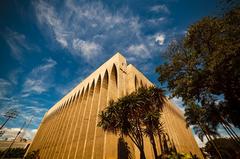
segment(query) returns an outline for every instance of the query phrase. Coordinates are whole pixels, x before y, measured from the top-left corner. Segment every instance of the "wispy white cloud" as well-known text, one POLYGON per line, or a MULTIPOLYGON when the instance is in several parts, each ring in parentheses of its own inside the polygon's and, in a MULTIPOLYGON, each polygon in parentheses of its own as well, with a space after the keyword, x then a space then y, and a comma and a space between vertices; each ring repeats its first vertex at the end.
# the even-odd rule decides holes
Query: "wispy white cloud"
POLYGON ((26 109, 28 109, 28 110, 33 112, 36 113, 45 113, 48 109, 47 108, 39 107, 31 106, 27 106, 26 109))
POLYGON ((8 80, 1 78, 0 79, 0 99, 6 98, 6 94, 7 96, 8 94, 9 93, 11 88, 11 84, 8 80))
POLYGON ((57 14, 54 7, 48 4, 48 3, 41 0, 34 3, 34 4, 36 11, 37 18, 40 24, 44 26, 47 26, 51 28, 50 30, 52 34, 53 34, 56 41, 63 47, 67 47, 68 45, 67 38, 71 32, 68 32, 65 27, 64 29, 64 24, 57 14))
MULTIPOLYGON (((11 108, 15 109, 19 111, 17 118, 9 121, 6 126, 13 129, 17 125, 21 125, 25 121, 30 119, 28 118, 34 116, 30 126, 32 128, 36 128, 42 119, 44 114, 52 104, 53 104, 51 100, 46 100, 40 96, 36 97, 36 95, 42 94, 44 92, 49 91, 49 89, 54 87, 55 84, 54 79, 55 68, 57 64, 57 62, 50 58, 43 60, 42 64, 32 69, 26 76, 26 78, 22 77, 24 81, 22 87, 19 88, 20 92, 17 91, 13 93, 9 94, 9 91, 11 91, 11 88, 16 86, 17 82, 16 76, 20 70, 15 70, 9 73, 8 79, 0 79, 0 105, 3 107, 0 107, 0 112, 6 112, 11 108), (35 96, 29 96, 34 94, 35 96)), ((3 118, 0 116, 1 120, 3 118)))
POLYGON ((53 76, 53 74, 54 68, 57 63, 52 59, 49 59, 45 60, 44 64, 41 65, 33 69, 27 77, 24 83, 23 88, 23 96, 27 96, 31 93, 42 94, 40 93, 45 92, 52 86, 52 82, 51 79, 53 76))
MULTIPOLYGON (((129 11, 128 8, 120 8, 115 12, 111 11, 100 2, 93 2, 85 3, 77 2, 72 0, 68 0, 63 3, 61 9, 56 8, 55 5, 48 2, 40 1, 35 1, 34 6, 39 26, 45 35, 52 39, 62 47, 67 49, 71 54, 75 56, 80 56, 86 59, 88 62, 97 57, 103 57, 102 54, 105 53, 106 48, 109 52, 109 47, 112 51, 121 50, 126 50, 129 46, 129 42, 133 40, 133 39, 137 42, 141 42, 144 38, 141 32, 141 25, 137 16, 133 16, 129 11)), ((111 55, 114 52, 110 52, 111 55)))
POLYGON ((21 74, 23 72, 22 69, 18 68, 14 70, 9 73, 8 76, 9 82, 10 80, 12 84, 17 85, 18 83, 19 77, 20 75, 18 74, 21 74))
POLYGON ((166 17, 161 17, 157 18, 149 19, 146 21, 152 25, 162 25, 162 24, 167 22, 168 21, 166 17))
POLYGON ((17 32, 11 31, 13 30, 8 30, 8 34, 6 35, 5 36, 6 41, 9 46, 11 50, 11 52, 14 58, 19 59, 17 60, 21 60, 22 56, 21 57, 22 53, 21 51, 22 49, 23 48, 28 50, 29 48, 26 44, 26 39, 25 35, 21 34, 17 32))
POLYGON ((150 56, 149 50, 147 48, 144 44, 138 44, 136 45, 131 45, 127 48, 127 52, 131 55, 135 55, 135 57, 142 58, 149 58, 150 56))
POLYGON ((16 59, 20 61, 22 60, 23 52, 27 50, 27 51, 36 50, 34 51, 39 51, 39 48, 35 45, 29 42, 24 34, 14 31, 8 28, 5 33, 4 36, 5 40, 7 43, 11 51, 11 55, 16 59))
POLYGON ((163 4, 164 5, 156 5, 151 7, 150 10, 154 12, 161 13, 165 13, 169 14, 170 12, 167 6, 163 4))
MULTIPOLYGON (((94 28, 98 26, 99 16, 97 12, 90 6, 81 7, 79 6, 75 6, 72 1, 68 1, 63 9, 63 10, 69 14, 65 14, 62 12, 57 12, 54 7, 50 4, 43 1, 39 1, 33 6, 36 6, 36 13, 39 23, 45 26, 48 26, 48 30, 52 32, 55 39, 62 47, 66 48, 74 55, 82 55, 84 58, 89 59, 93 58, 97 54, 101 52, 101 45, 93 41, 83 40, 80 37, 83 32, 84 28, 82 28, 80 24, 83 22, 86 22, 85 18, 92 21, 90 27, 94 28), (69 19, 69 15, 71 15, 73 19, 69 19), (94 21, 93 19, 98 20, 94 21), (74 21, 74 23, 71 22, 74 21)), ((105 23, 110 23, 110 21, 114 23, 120 23, 122 18, 117 18, 113 19, 110 15, 105 18, 105 23)), ((90 24, 85 24, 88 25, 90 24)))
POLYGON ((91 59, 91 57, 93 57, 100 53, 101 51, 101 46, 98 44, 94 42, 84 41, 77 38, 78 39, 73 39, 73 44, 72 44, 74 49, 77 50, 81 51, 84 57, 88 58, 86 59, 91 59))
POLYGON ((58 37, 56 37, 56 39, 60 44, 62 46, 65 48, 68 47, 68 43, 66 39, 60 36, 58 37))

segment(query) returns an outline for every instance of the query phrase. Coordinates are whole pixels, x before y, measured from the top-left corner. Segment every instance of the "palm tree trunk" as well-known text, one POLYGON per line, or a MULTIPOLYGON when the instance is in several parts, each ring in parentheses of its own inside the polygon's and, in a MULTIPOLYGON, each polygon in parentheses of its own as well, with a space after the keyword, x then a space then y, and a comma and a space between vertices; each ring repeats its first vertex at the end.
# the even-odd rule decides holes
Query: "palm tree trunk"
POLYGON ((229 126, 228 122, 227 124, 225 124, 230 131, 231 133, 232 131, 232 133, 240 143, 240 138, 239 137, 232 128, 230 124, 229 126))
POLYGON ((236 144, 240 145, 240 143, 236 137, 235 135, 234 137, 234 135, 225 124, 222 123, 222 125, 225 130, 230 137, 236 144))
POLYGON ((221 116, 220 115, 220 120, 223 126, 223 123, 229 130, 231 132, 238 142, 240 142, 240 138, 238 136, 232 128, 230 124, 221 116))
POLYGON ((150 141, 151 143, 153 148, 155 159, 159 158, 158 157, 156 145, 155 140, 153 134, 151 134, 149 135, 150 141))
POLYGON ((216 151, 219 158, 222 159, 222 157, 215 143, 211 137, 204 132, 205 135, 207 139, 216 151))
POLYGON ((144 150, 144 146, 143 139, 141 142, 137 142, 137 139, 134 137, 130 135, 128 135, 135 145, 136 145, 140 152, 140 159, 146 159, 145 153, 144 150))
POLYGON ((220 159, 222 159, 221 153, 219 151, 215 143, 211 137, 208 132, 200 122, 198 122, 198 124, 204 133, 207 138, 210 142, 216 151, 220 159))

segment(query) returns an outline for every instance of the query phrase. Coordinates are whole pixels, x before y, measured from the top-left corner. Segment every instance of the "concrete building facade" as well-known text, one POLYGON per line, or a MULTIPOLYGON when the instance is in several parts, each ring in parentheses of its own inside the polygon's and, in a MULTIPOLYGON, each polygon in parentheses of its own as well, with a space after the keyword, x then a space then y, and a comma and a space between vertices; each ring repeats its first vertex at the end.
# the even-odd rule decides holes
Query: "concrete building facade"
MULTIPOLYGON (((36 150, 40 150, 40 158, 65 159, 103 159, 101 158, 115 159, 119 157, 118 146, 118 136, 104 132, 101 128, 97 127, 98 117, 98 113, 106 107, 110 99, 114 100, 127 94, 135 90, 141 86, 152 86, 153 84, 139 71, 131 64, 128 65, 126 59, 119 53, 117 53, 78 85, 51 108, 45 115, 40 125, 33 141, 28 151, 29 152, 36 150)), ((200 157, 202 157, 201 153, 193 136, 190 130, 186 128, 186 124, 183 116, 180 110, 169 101, 168 100, 162 114, 162 119, 164 123, 165 130, 173 142, 179 152, 191 152, 198 155, 200 157)), ((147 158, 154 158, 153 151, 149 140, 147 137, 144 142, 146 154, 147 158)), ((132 142, 127 138, 132 158, 139 158, 139 154, 138 150, 132 142)), ((158 143, 158 149, 160 147, 158 143)))

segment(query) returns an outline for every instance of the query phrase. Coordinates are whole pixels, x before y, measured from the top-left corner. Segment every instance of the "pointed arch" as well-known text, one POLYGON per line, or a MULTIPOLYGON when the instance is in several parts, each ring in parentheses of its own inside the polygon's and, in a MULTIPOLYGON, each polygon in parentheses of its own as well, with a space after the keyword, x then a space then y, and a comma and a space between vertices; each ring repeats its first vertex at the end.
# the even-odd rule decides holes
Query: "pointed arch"
POLYGON ((142 80, 140 80, 140 86, 143 87, 144 86, 142 80))
POLYGON ((68 106, 70 106, 73 100, 73 96, 71 96, 69 101, 68 106))
POLYGON ((88 95, 89 88, 89 84, 87 84, 87 86, 84 92, 83 93, 83 94, 85 97, 87 93, 88 95))
POLYGON ((75 93, 75 97, 74 101, 77 102, 80 96, 81 92, 81 90, 80 90, 75 93))
POLYGON ((75 97, 75 94, 73 94, 71 98, 71 102, 73 102, 75 97))
POLYGON ((79 98, 82 98, 85 90, 85 88, 84 86, 80 92, 79 90, 79 98))
POLYGON ((78 99, 80 95, 82 90, 80 90, 75 94, 77 94, 76 97, 76 99, 78 99))
POLYGON ((92 95, 94 90, 95 82, 95 80, 93 80, 90 85, 91 85, 90 88, 89 92, 90 90, 89 94, 90 93, 89 95, 92 95))
POLYGON ((136 74, 134 79, 135 83, 135 90, 137 90, 139 86, 139 84, 136 74))
POLYGON ((117 88, 118 86, 118 75, 117 68, 115 64, 114 63, 111 70, 110 79, 112 83, 113 81, 113 83, 117 88))
POLYGON ((73 100, 73 95, 70 99, 68 106, 70 106, 72 104, 73 100))
POLYGON ((69 106, 72 100, 72 98, 71 96, 68 103, 68 107, 69 106))
MULTIPOLYGON (((76 99, 75 99, 77 103, 80 101, 80 97, 82 99, 85 92, 85 88, 84 87, 78 91, 77 94, 76 99)), ((80 106, 79 104, 78 106, 80 106)))
POLYGON ((68 104, 69 100, 70 99, 67 99, 64 105, 64 108, 66 108, 68 104))
POLYGON ((71 100, 71 98, 68 98, 67 104, 67 108, 71 100))
MULTIPOLYGON (((107 106, 109 101, 112 100, 117 100, 117 99, 119 95, 118 92, 119 94, 118 85, 118 73, 117 68, 115 64, 113 64, 111 69, 109 81, 109 87, 107 93, 107 100, 105 102, 107 103, 103 104, 107 106)), ((109 145, 114 145, 110 148, 104 148, 104 153, 106 156, 110 156, 112 155, 112 151, 117 149, 117 144, 116 146, 117 141, 117 138, 115 138, 110 135, 106 135, 105 139, 108 141, 109 145)), ((104 144, 106 144, 105 142, 104 144)))
POLYGON ((109 80, 109 75, 107 70, 106 70, 103 77, 102 83, 102 87, 106 88, 107 90, 108 86, 109 80))
POLYGON ((64 108, 66 108, 68 104, 69 99, 68 98, 64 104, 64 108))
POLYGON ((77 91, 73 96, 73 103, 76 99, 77 97, 77 93, 78 93, 77 91))
POLYGON ((101 75, 99 75, 98 80, 97 80, 95 88, 97 93, 101 92, 100 91, 101 85, 101 75))

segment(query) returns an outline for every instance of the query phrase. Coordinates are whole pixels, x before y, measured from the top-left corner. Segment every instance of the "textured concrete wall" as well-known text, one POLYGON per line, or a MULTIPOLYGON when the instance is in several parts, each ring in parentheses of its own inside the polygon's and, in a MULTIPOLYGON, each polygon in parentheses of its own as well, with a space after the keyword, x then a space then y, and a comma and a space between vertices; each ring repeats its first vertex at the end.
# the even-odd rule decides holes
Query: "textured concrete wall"
MULTIPOLYGON (((110 99, 114 100, 131 92, 142 86, 151 86, 152 84, 147 78, 132 65, 127 65, 126 59, 121 54, 117 53, 83 81, 57 103, 46 113, 40 125, 36 135, 28 151, 28 152, 39 149, 40 151, 40 157, 44 159, 47 158, 77 159, 84 158, 88 159, 93 158, 99 159, 103 158, 116 159, 118 155, 118 136, 109 133, 103 132, 101 128, 97 127, 98 118, 98 114, 107 104, 110 99)), ((186 129, 185 122, 182 114, 173 104, 168 101, 163 113, 163 118, 165 130, 173 141, 178 151, 185 152, 191 152, 201 157, 202 157, 201 153, 189 129, 186 129)), ((147 158, 154 158, 153 153, 149 139, 145 138, 144 144, 147 158)), ((126 137, 132 154, 132 158, 139 158, 139 153, 137 147, 126 137)), ((160 149, 158 142, 157 143, 158 149, 160 149)))

